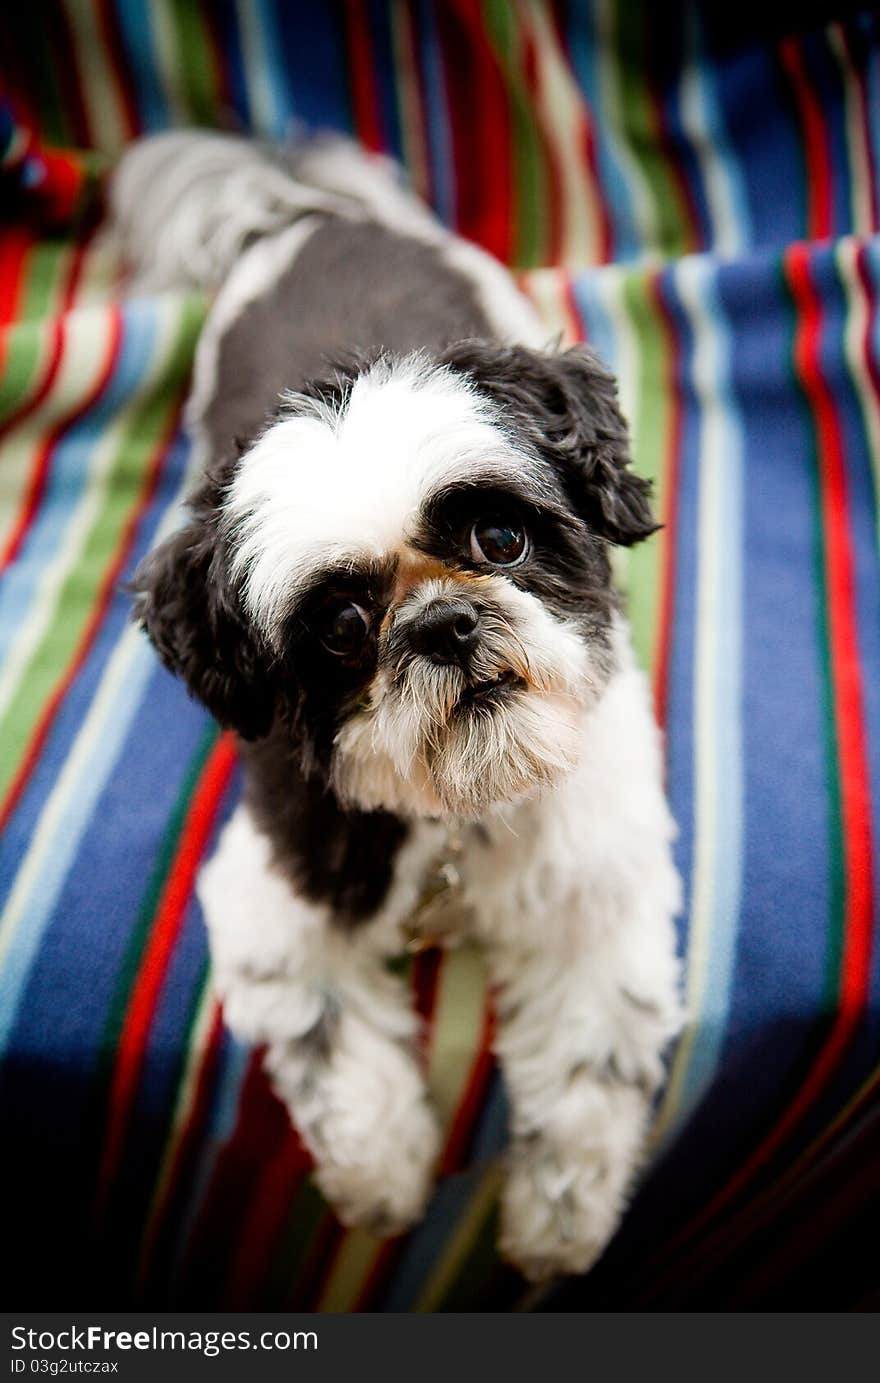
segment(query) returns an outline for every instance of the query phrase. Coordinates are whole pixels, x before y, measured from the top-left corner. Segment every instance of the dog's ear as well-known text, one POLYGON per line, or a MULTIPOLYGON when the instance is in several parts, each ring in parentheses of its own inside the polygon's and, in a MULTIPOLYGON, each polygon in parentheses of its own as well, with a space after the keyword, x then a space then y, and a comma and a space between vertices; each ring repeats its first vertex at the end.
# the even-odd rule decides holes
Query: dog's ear
POLYGON ((449 348, 442 358, 447 367, 467 373, 481 392, 490 396, 505 424, 532 449, 544 456, 560 474, 573 506, 593 530, 614 544, 631 545, 651 535, 658 527, 650 506, 650 483, 631 470, 627 427, 619 408, 615 380, 585 345, 563 351, 538 351, 519 346, 501 347, 481 342, 463 342, 449 348))
POLYGON ((243 612, 237 593, 225 574, 216 511, 204 501, 205 491, 190 506, 196 516, 143 560, 131 585, 135 597, 134 616, 146 631, 165 665, 183 678, 192 694, 203 703, 221 725, 235 730, 245 739, 257 739, 268 733, 272 722, 275 702, 270 655, 243 612))

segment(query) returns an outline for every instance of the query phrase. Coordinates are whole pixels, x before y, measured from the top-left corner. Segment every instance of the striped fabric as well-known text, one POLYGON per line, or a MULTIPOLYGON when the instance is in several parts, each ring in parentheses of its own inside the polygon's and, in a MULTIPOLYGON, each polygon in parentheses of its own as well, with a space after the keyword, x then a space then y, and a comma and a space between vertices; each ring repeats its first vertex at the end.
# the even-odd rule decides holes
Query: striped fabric
POLYGON ((251 1053, 229 1039, 211 995, 194 876, 239 791, 234 752, 129 626, 123 581, 174 516, 191 460, 178 420, 204 303, 179 294, 123 300, 114 250, 96 216, 50 239, 22 215, 0 231, 0 1092, 3 1122, 0 1206, 11 1304, 404 1310, 848 1308, 870 1300, 880 1224, 880 950, 874 945, 880 788, 880 186, 880 22, 866 13, 800 33, 736 41, 713 30, 712 7, 633 6, 624 0, 372 0, 339 5, 268 0, 51 0, 8 8, 0 49, 11 110, 37 142, 109 161, 137 131, 196 121, 282 135, 299 125, 340 127, 399 157, 440 216, 514 266, 553 333, 590 340, 619 375, 640 469, 655 480, 664 531, 621 563, 640 653, 653 676, 687 895, 682 928, 691 1023, 676 1052, 636 1206, 601 1264, 586 1279, 527 1293, 492 1247, 505 1107, 489 1054, 492 1021, 479 960, 467 952, 419 957, 411 978, 426 1022, 425 1061, 448 1131, 440 1184, 424 1224, 392 1245, 340 1229, 309 1183, 307 1160, 251 1053))

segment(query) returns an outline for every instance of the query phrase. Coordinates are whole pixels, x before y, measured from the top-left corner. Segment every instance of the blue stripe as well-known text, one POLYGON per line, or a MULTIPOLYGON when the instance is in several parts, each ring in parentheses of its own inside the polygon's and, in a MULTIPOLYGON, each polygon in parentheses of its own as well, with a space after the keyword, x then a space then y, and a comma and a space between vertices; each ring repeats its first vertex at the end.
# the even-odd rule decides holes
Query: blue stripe
MULTIPOLYGON (((753 233, 742 169, 732 147, 719 95, 717 67, 708 59, 705 49, 703 29, 695 10, 693 35, 694 61, 693 75, 699 91, 702 122, 708 143, 706 157, 714 163, 723 177, 735 229, 735 249, 740 250, 752 245, 753 233)), ((710 219, 710 247, 715 244, 716 228, 710 219)))
POLYGON ((403 159, 404 147, 397 97, 396 78, 396 68, 390 10, 386 0, 368 0, 366 8, 369 19, 374 82, 379 109, 380 124, 386 151, 397 159, 403 159))
POLYGON ((141 127, 146 133, 166 129, 171 122, 167 99, 159 73, 149 6, 122 0, 115 0, 115 7, 127 59, 126 72, 132 81, 141 127))
POLYGON ((455 224, 456 208, 455 167, 452 140, 448 117, 448 98, 445 84, 439 35, 437 30, 433 0, 417 0, 421 58, 424 81, 424 97, 427 110, 426 119, 431 171, 432 200, 435 211, 447 227, 455 224))
POLYGON ((252 113, 260 122, 258 132, 279 141, 287 135, 297 114, 295 109, 281 43, 281 34, 276 0, 246 0, 251 10, 248 31, 257 35, 257 53, 249 52, 245 62, 252 113), (261 98, 257 100, 252 90, 256 84, 261 90, 261 98))
MULTIPOLYGON (((708 922, 706 969, 699 1025, 674 1122, 676 1131, 685 1123, 713 1080, 728 1020, 742 889, 742 733, 741 720, 742 596, 743 442, 741 413, 731 391, 730 375, 732 339, 718 296, 717 275, 706 258, 682 261, 678 281, 690 280, 710 324, 712 342, 696 339, 697 358, 691 368, 705 366, 706 351, 718 352, 711 387, 716 406, 724 411, 723 437, 711 436, 715 454, 702 456, 698 481, 702 493, 705 470, 710 464, 717 473, 715 513, 702 512, 697 528, 698 541, 709 548, 706 558, 713 568, 718 600, 708 613, 716 656, 707 693, 712 702, 712 737, 709 742, 695 741, 696 760, 706 758, 715 793, 715 832, 711 845, 714 867, 709 892, 713 910, 708 922)), ((707 655, 699 646, 694 654, 700 667, 707 655)), ((696 821, 697 834, 709 824, 696 821)))
POLYGON ((790 85, 772 50, 753 48, 733 52, 716 65, 716 86, 722 118, 741 174, 748 205, 748 220, 752 227, 752 247, 773 247, 804 238, 806 231, 806 178, 804 152, 799 126, 791 102, 790 85), (764 93, 765 100, 757 100, 755 93, 764 93))
POLYGON ((235 113, 243 128, 247 128, 251 122, 250 102, 241 44, 237 9, 235 0, 213 0, 212 16, 217 29, 218 41, 221 47, 225 68, 228 73, 230 95, 235 113))
MULTIPOLYGON (((606 121, 593 118, 592 126, 598 172, 607 204, 612 231, 612 257, 619 262, 637 257, 642 250, 632 202, 624 169, 615 151, 606 121)), ((590 0, 571 0, 569 22, 566 29, 567 46, 574 74, 585 96, 592 117, 604 108, 599 93, 599 46, 595 29, 594 7, 590 0)))
POLYGON ((279 5, 276 16, 285 76, 292 89, 292 103, 299 118, 313 128, 338 130, 350 133, 353 129, 345 49, 340 11, 335 4, 314 5, 306 0, 292 0, 279 5), (307 62, 301 61, 306 45, 308 56, 307 62))

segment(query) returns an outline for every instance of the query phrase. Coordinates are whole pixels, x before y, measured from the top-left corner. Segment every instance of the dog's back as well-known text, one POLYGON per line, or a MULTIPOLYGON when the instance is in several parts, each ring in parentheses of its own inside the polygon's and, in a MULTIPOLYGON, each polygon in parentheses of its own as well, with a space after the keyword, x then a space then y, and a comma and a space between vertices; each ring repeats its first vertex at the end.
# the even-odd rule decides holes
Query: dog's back
POLYGON ((125 156, 114 179, 110 200, 137 288, 190 286, 218 293, 199 349, 189 423, 204 435, 210 456, 221 457, 232 442, 249 443, 275 409, 280 395, 326 373, 340 356, 407 355, 416 350, 441 350, 454 341, 473 338, 541 344, 544 332, 505 271, 491 257, 449 233, 401 183, 388 160, 365 154, 340 136, 321 136, 276 150, 234 136, 183 130, 139 141, 125 156))

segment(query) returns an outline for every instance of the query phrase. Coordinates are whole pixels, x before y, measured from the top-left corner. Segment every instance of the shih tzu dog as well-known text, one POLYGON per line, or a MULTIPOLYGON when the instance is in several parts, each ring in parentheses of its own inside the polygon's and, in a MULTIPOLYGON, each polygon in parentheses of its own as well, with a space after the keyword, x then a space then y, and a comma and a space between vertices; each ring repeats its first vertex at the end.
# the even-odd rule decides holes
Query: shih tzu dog
POLYGON ((673 918, 680 903, 658 735, 611 576, 609 546, 645 540, 655 528, 645 482, 632 472, 613 380, 588 349, 544 350, 541 327, 501 266, 446 230, 398 182, 392 166, 329 138, 274 152, 237 137, 178 132, 134 144, 116 173, 112 203, 138 283, 218 289, 198 350, 188 417, 203 467, 184 524, 146 559, 136 578, 136 613, 161 656, 221 723, 239 734, 247 792, 200 881, 216 986, 232 1031, 265 1047, 265 1066, 314 1160, 317 1183, 344 1223, 396 1235, 423 1213, 439 1140, 416 1049, 417 1024, 406 985, 388 966, 415 937, 467 937, 483 946, 497 1010, 496 1048, 510 1104, 510 1144, 501 1211, 501 1252, 533 1280, 586 1270, 613 1234, 635 1173, 668 1042, 681 1025, 673 918))

